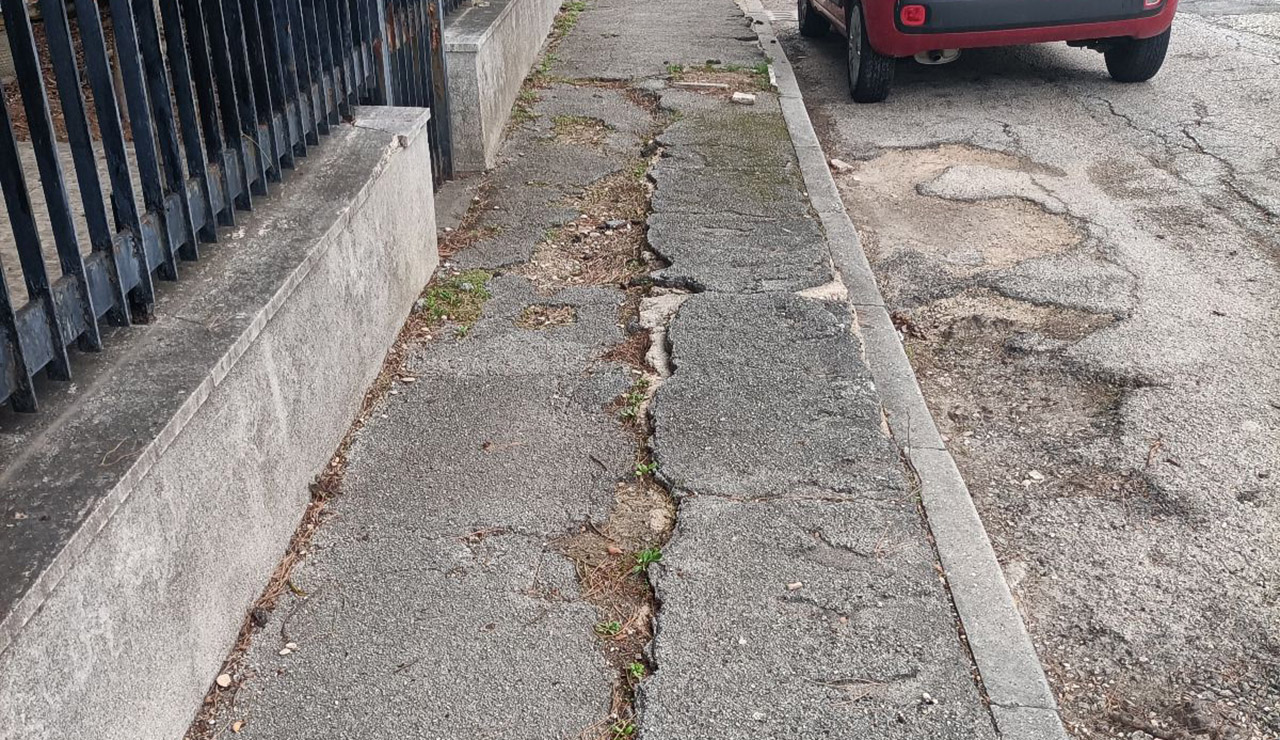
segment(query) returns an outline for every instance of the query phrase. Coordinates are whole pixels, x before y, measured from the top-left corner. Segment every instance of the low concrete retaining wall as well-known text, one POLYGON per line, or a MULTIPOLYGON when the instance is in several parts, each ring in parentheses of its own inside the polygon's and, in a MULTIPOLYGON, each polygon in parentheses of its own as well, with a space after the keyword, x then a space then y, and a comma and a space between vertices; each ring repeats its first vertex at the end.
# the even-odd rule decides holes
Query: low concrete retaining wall
POLYGON ((438 262, 426 112, 420 109, 359 108, 353 124, 338 127, 269 198, 262 200, 199 264, 184 267, 183 281, 167 286, 153 324, 116 331, 102 354, 84 358, 73 392, 54 394, 43 412, 32 416, 0 415, 0 510, 5 516, 0 555, 0 738, 179 739, 191 721, 251 606, 277 564, 309 500, 308 486, 336 449, 407 312, 438 262))
POLYGON ((486 6, 468 7, 447 19, 444 35, 449 88, 454 168, 461 172, 486 170, 494 166, 502 134, 523 81, 534 63, 560 6, 560 0, 492 0, 486 6))

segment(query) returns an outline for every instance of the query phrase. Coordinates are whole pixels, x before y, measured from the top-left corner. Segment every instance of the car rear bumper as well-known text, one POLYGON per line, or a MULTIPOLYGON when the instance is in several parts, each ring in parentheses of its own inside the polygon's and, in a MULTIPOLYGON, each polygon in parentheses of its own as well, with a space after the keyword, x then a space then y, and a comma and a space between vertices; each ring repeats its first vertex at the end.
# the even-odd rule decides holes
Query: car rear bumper
POLYGON ((868 36, 873 47, 883 55, 906 56, 934 49, 956 48, 961 49, 1061 41, 1081 41, 1120 37, 1145 38, 1159 35, 1171 26, 1178 0, 1167 0, 1152 8, 1144 7, 1144 0, 879 0, 864 0, 868 36), (902 26, 898 9, 905 4, 919 4, 927 7, 925 24, 915 27, 902 26))

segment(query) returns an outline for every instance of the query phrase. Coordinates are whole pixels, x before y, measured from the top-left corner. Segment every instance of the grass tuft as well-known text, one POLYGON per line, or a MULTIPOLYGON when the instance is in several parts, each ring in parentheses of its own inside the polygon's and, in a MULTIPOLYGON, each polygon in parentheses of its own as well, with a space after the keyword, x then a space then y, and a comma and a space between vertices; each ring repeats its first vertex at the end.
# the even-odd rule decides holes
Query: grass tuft
POLYGON ((423 314, 433 323, 451 321, 459 325, 456 331, 461 338, 480 316, 485 302, 492 296, 487 285, 494 275, 486 270, 470 270, 440 280, 426 289, 415 305, 415 311, 423 314))

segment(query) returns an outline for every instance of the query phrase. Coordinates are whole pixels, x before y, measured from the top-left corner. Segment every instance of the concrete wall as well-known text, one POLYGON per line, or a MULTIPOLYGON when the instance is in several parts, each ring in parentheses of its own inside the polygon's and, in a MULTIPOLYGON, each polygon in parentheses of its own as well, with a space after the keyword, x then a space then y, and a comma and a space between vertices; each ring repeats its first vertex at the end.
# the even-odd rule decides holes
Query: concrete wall
POLYGON ((448 73, 454 166, 460 172, 485 170, 494 166, 503 131, 524 80, 538 56, 560 5, 560 0, 492 0, 486 7, 470 7, 446 20, 445 45, 448 73))
MULTIPOLYGON (((346 432, 402 321, 438 262, 425 110, 364 107, 356 111, 355 125, 340 126, 248 217, 162 297, 154 324, 122 330, 107 354, 86 369, 76 399, 45 411, 48 430, 20 429, 34 452, 3 470, 5 504, 49 493, 50 479, 70 496, 87 496, 85 516, 58 552, 5 615, 0 646, 0 738, 180 739, 225 658, 245 614, 274 570, 309 500, 308 487, 346 432)), ((7 558, 23 539, 6 541, 7 558)))

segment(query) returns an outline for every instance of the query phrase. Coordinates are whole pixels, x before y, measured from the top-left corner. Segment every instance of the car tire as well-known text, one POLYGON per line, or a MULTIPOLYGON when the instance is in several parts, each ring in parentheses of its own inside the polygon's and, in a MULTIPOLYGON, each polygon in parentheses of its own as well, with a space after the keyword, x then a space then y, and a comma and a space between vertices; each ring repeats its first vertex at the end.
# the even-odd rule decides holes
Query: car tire
POLYGON ((812 6, 811 0, 797 0, 797 10, 800 35, 811 38, 820 38, 826 35, 831 27, 830 21, 812 6))
POLYGON ((849 87, 853 101, 860 103, 875 103, 884 101, 887 97, 893 81, 897 61, 874 50, 869 42, 861 2, 852 0, 848 3, 847 30, 847 58, 849 87))
POLYGON ((1131 39, 1120 43, 1107 50, 1104 54, 1107 68, 1112 78, 1118 82, 1127 83, 1145 82, 1153 78, 1161 68, 1167 54, 1172 28, 1157 36, 1145 39, 1131 39))

